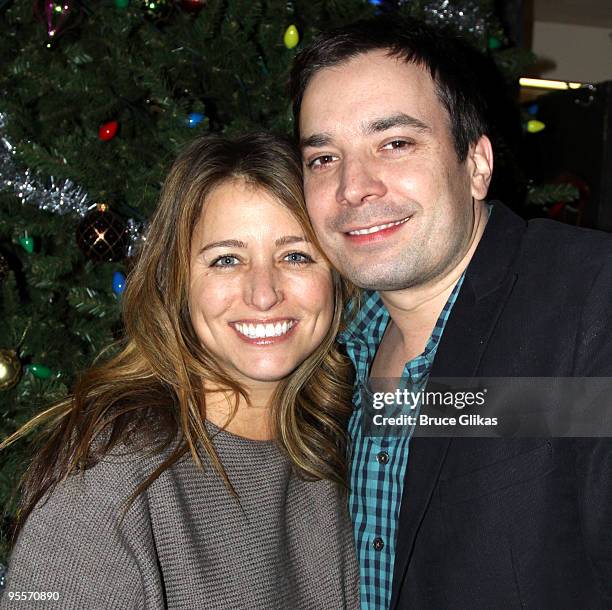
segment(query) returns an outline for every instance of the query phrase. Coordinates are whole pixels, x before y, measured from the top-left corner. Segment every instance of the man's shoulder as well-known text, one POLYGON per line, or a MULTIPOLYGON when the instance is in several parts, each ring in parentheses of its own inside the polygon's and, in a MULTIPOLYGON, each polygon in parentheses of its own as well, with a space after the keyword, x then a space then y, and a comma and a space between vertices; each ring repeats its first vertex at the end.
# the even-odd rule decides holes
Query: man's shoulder
POLYGON ((560 251, 569 256, 583 254, 591 254, 605 258, 612 255, 612 234, 603 231, 569 225, 554 220, 544 219, 533 219, 527 222, 526 236, 527 246, 538 247, 541 256, 545 256, 550 253, 544 248, 552 248, 555 253, 560 251))
MULTIPOLYGON (((522 267, 535 272, 545 271, 567 277, 568 275, 598 273, 601 268, 612 263, 612 234, 601 231, 567 225, 557 221, 542 219, 535 219, 528 221, 522 245, 521 260, 522 267)), ((610 265, 610 273, 612 276, 612 265, 610 265)))

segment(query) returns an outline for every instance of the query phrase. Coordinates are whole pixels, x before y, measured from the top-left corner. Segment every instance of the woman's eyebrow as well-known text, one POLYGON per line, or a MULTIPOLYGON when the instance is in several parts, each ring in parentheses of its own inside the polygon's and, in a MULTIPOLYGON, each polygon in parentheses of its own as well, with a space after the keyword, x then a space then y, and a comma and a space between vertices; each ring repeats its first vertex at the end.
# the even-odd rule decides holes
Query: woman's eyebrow
MULTIPOLYGON (((229 239, 209 243, 202 247, 199 252, 202 253, 208 250, 221 247, 232 248, 244 248, 248 247, 248 243, 238 240, 229 239)), ((301 242, 310 243, 310 240, 303 236, 293 235, 289 235, 278 238, 275 242, 275 246, 278 247, 289 244, 297 243, 301 242)))
POLYGON ((297 243, 302 242, 310 243, 310 240, 303 236, 288 235, 290 236, 284 236, 280 238, 275 241, 275 245, 278 247, 289 244, 297 243))
POLYGON ((239 240, 235 240, 229 239, 230 240, 225 240, 213 242, 208 243, 200 249, 200 253, 211 249, 220 247, 241 248, 246 248, 247 244, 239 240))

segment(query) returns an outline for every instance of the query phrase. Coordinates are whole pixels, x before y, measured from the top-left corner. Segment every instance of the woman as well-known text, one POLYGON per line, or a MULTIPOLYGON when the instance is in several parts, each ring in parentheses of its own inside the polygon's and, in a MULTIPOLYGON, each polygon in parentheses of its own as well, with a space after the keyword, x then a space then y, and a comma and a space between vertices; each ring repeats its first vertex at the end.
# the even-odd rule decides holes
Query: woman
POLYGON ((284 141, 263 133, 231 141, 212 136, 197 141, 177 159, 168 176, 141 253, 127 283, 123 299, 126 339, 119 354, 81 377, 73 396, 39 416, 3 443, 7 445, 44 421, 50 429, 24 479, 19 534, 9 565, 8 583, 0 607, 12 607, 12 591, 46 592, 49 608, 357 608, 358 573, 342 488, 345 478, 345 424, 350 408, 349 364, 335 349, 334 338, 339 329, 346 288, 319 251, 305 211, 301 191, 300 160, 284 141))

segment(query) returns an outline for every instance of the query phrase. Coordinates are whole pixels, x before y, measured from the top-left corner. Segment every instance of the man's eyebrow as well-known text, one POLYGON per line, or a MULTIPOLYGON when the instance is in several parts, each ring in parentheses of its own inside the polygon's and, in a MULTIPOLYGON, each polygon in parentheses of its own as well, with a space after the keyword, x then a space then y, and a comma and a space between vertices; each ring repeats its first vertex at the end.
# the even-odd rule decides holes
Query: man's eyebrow
POLYGON ((276 240, 275 243, 276 247, 278 247, 290 244, 303 242, 310 243, 310 240, 303 236, 290 235, 288 236, 284 236, 276 240))
POLYGON ((397 113, 397 114, 374 120, 364 124, 363 130, 366 135, 370 135, 375 133, 384 131, 399 126, 410 127, 422 132, 430 131, 430 127, 420 120, 404 113, 397 113))
POLYGON ((239 240, 231 240, 224 240, 220 241, 212 242, 206 245, 200 249, 200 254, 206 251, 211 249, 220 247, 239 248, 246 248, 247 244, 239 240))
POLYGON ((321 133, 317 134, 313 134, 307 137, 300 140, 300 149, 302 150, 308 147, 323 147, 328 145, 332 140, 331 135, 326 133, 321 133))
MULTIPOLYGON (((398 113, 387 117, 384 117, 365 123, 363 127, 363 132, 368 135, 384 131, 398 126, 409 127, 421 132, 428 132, 432 130, 427 124, 420 120, 404 113, 398 113)), ((302 150, 308 147, 318 148, 327 146, 331 143, 333 139, 331 135, 327 133, 318 133, 309 136, 300 140, 300 149, 302 150)))

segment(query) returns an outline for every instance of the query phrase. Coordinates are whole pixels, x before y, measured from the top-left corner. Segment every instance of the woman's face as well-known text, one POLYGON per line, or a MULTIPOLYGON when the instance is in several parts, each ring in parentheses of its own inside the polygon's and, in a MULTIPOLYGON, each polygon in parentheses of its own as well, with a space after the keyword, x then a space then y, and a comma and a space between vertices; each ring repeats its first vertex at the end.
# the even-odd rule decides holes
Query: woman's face
POLYGON ((330 268, 320 254, 306 238, 298 222, 276 198, 260 187, 248 185, 239 179, 223 183, 214 189, 207 199, 192 236, 190 272, 189 307, 192 324, 202 345, 214 355, 229 375, 246 386, 275 383, 287 376, 316 349, 329 329, 333 315, 333 290, 330 268))

